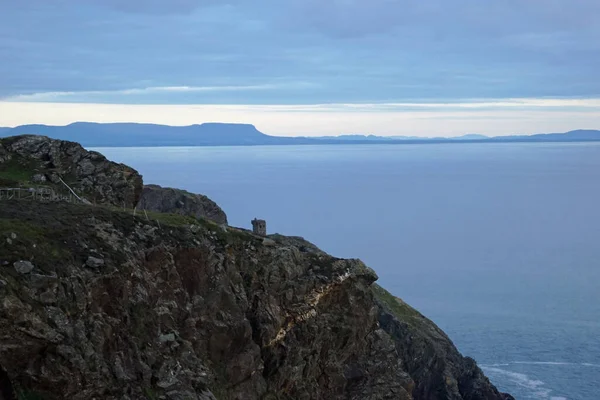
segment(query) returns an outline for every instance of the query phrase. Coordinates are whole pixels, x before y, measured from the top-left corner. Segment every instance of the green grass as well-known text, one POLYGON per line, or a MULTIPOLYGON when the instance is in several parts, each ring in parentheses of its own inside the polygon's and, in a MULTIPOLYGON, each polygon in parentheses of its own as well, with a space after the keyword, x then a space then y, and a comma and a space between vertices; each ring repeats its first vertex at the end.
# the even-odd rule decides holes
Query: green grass
POLYGON ((13 233, 17 234, 18 238, 25 238, 32 241, 40 241, 44 240, 47 233, 45 229, 37 225, 32 224, 22 220, 16 219, 0 219, 0 234, 5 233, 13 233))
POLYGON ((6 219, 0 218, 0 252, 10 261, 16 261, 25 254, 29 255, 33 259, 42 260, 46 263, 50 263, 62 259, 68 255, 68 250, 64 248, 59 242, 56 232, 52 232, 45 227, 18 219, 6 219), (13 233, 17 235, 14 240, 11 236, 13 233), (8 238, 12 243, 7 242, 8 238))
MULTIPOLYGON (((147 212, 149 219, 153 221, 157 221, 164 225, 179 227, 183 226, 196 225, 200 224, 199 220, 193 217, 176 214, 170 214, 154 212, 147 212)), ((146 218, 143 210, 139 212, 136 215, 146 218)))
POLYGON ((424 319, 423 315, 400 299, 394 296, 386 290, 377 284, 372 284, 372 291, 375 297, 381 302, 386 305, 389 310, 398 318, 404 320, 408 318, 413 318, 424 319))
MULTIPOLYGON (((225 243, 232 243, 238 241, 246 241, 251 240, 255 237, 248 232, 232 227, 227 227, 227 231, 223 230, 220 225, 210 220, 202 218, 199 219, 191 216, 187 216, 176 214, 172 214, 146 211, 148 218, 152 221, 158 221, 161 226, 182 227, 188 227, 191 225, 196 225, 207 230, 214 232, 218 238, 225 243)), ((143 210, 138 210, 136 214, 140 218, 145 219, 145 215, 143 210)), ((123 211, 131 213, 133 211, 123 211)))
POLYGON ((22 183, 26 183, 30 181, 35 172, 34 165, 30 162, 24 162, 14 158, 6 162, 0 164, 0 186, 6 186, 17 185, 22 183))

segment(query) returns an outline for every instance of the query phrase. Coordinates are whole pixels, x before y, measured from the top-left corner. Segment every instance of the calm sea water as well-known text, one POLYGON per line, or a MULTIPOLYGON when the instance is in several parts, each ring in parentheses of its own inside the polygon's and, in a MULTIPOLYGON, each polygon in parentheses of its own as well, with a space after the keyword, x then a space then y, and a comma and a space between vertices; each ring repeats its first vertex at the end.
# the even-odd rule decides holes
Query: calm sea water
POLYGON ((459 145, 337 146, 96 149, 111 159, 134 166, 143 174, 146 182, 178 187, 208 195, 224 208, 232 225, 248 227, 253 217, 266 218, 270 232, 303 236, 335 256, 360 258, 377 271, 382 285, 420 310, 445 330, 464 354, 474 357, 499 389, 512 393, 517 399, 600 400, 600 144, 463 144, 459 145))

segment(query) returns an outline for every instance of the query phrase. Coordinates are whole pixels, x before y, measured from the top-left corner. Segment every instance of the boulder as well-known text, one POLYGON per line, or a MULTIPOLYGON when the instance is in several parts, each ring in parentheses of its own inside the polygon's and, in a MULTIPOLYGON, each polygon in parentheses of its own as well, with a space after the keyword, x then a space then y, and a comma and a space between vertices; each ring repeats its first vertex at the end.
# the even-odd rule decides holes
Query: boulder
POLYGON ((13 265, 16 271, 21 274, 29 274, 34 268, 33 264, 31 262, 27 261, 18 261, 13 264, 13 265))
POLYGON ((101 267, 104 266, 104 260, 96 257, 90 256, 86 261, 86 266, 93 269, 96 269, 101 267))

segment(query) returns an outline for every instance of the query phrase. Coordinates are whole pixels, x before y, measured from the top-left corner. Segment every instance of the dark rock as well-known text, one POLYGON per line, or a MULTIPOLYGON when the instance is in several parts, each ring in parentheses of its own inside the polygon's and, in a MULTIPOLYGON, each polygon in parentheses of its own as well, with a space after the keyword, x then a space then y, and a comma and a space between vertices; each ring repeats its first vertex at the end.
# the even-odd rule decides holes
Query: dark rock
POLYGON ((32 182, 37 183, 43 183, 47 181, 47 179, 45 175, 43 174, 34 174, 32 178, 32 182))
POLYGON ((103 259, 97 258, 98 257, 89 256, 86 261, 86 266, 90 268, 96 269, 101 267, 104 266, 105 263, 103 259))
POLYGON ((382 329, 390 335, 394 342, 398 354, 403 361, 404 368, 416 383, 413 392, 414 399, 440 400, 455 399, 510 400, 511 396, 499 392, 488 380, 473 359, 461 355, 446 334, 432 322, 400 299, 393 296, 378 285, 373 285, 373 290, 375 301, 378 307, 378 320, 382 329))
POLYGON ((227 224, 227 217, 224 211, 213 201, 204 195, 198 194, 193 194, 184 190, 169 188, 164 188, 157 185, 145 185, 138 206, 139 209, 163 213, 169 213, 208 219, 219 224, 227 224))
POLYGON ((133 169, 127 166, 109 161, 99 153, 85 150, 82 146, 76 143, 52 139, 44 136, 25 135, 0 139, 0 171, 13 171, 18 168, 29 174, 29 180, 22 181, 22 173, 11 179, 9 174, 4 174, 9 177, 0 180, 0 186, 36 184, 42 184, 52 187, 57 193, 69 194, 69 190, 62 184, 61 179, 67 184, 81 197, 94 204, 106 204, 121 207, 133 208, 137 203, 141 194, 143 185, 141 176, 133 169))
POLYGON ((272 239, 266 238, 264 238, 262 243, 266 246, 276 246, 277 243, 272 239))
POLYGON ((174 334, 172 333, 168 333, 170 334, 164 334, 159 336, 159 342, 162 343, 174 342, 175 340, 176 339, 174 334))
POLYGON ((28 274, 34 269, 34 265, 31 262, 27 261, 18 261, 13 264, 13 265, 16 271, 21 274, 28 274))
MULTIPOLYGON (((59 203, 41 203, 35 207, 23 207, 22 202, 8 201, 0 209, 0 219, 23 219, 33 232, 45 232, 47 243, 22 255, 11 251, 6 257, 32 258, 43 275, 16 275, 8 269, 0 269, 0 279, 5 282, 0 308, 0 369, 6 386, 46 399, 226 399, 299 399, 504 400, 508 397, 498 392, 472 360, 461 356, 446 335, 422 315, 373 284, 378 276, 360 261, 333 258, 300 238, 272 235, 269 240, 232 227, 225 232, 213 224, 200 221, 193 235, 188 224, 151 226, 142 217, 98 207, 91 219, 88 206, 59 203), (86 267, 91 243, 95 258, 118 268, 100 268, 91 273, 86 267), (63 240, 64 231, 78 240, 63 240)), ((25 232, 19 231, 19 241, 29 242, 25 232)))

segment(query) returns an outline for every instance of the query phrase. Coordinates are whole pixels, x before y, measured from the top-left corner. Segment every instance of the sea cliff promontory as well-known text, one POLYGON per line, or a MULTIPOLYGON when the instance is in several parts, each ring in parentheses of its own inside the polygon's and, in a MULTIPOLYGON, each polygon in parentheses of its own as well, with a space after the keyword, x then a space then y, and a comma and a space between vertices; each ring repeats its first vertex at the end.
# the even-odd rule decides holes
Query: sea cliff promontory
POLYGON ((136 210, 144 185, 138 172, 71 143, 35 136, 0 139, 0 179, 13 189, 51 188, 53 196, 0 198, 0 399, 152 399, 307 399, 504 400, 513 398, 498 391, 471 358, 463 357, 449 339, 434 323, 375 283, 378 275, 360 260, 335 258, 302 238, 273 235, 263 237, 192 212, 171 213, 136 210), (90 201, 64 201, 67 189, 90 201))

